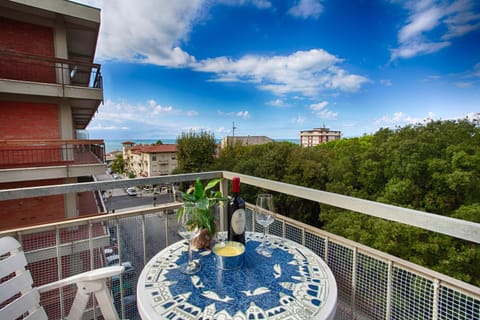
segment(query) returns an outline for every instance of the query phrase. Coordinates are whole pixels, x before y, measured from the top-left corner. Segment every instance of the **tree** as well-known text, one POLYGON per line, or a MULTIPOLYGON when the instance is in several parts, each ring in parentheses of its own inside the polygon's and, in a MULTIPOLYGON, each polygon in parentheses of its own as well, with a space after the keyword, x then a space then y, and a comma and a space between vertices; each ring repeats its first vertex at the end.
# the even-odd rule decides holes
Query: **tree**
MULTIPOLYGON (((310 148, 282 143, 270 143, 262 145, 230 146, 223 150, 214 166, 219 170, 227 170, 307 187, 401 206, 480 223, 480 128, 477 122, 466 119, 457 121, 435 121, 391 129, 381 129, 373 135, 334 141, 310 148)), ((418 228, 377 218, 282 194, 274 194, 277 208, 280 213, 303 222, 363 244, 449 275, 476 285, 480 285, 480 252, 478 245, 418 228)), ((245 184, 242 188, 242 198, 254 204, 255 196, 262 190, 245 184)))
POLYGON ((161 140, 157 140, 156 142, 151 145, 163 145, 163 142, 161 140))
POLYGON ((113 172, 114 172, 122 174, 125 172, 125 164, 126 164, 122 154, 117 154, 112 162, 111 167, 113 172))
POLYGON ((177 162, 178 166, 174 173, 189 173, 207 171, 211 168, 215 160, 216 144, 214 135, 208 132, 204 131, 197 133, 193 130, 186 132, 182 132, 180 136, 177 139, 177 162))

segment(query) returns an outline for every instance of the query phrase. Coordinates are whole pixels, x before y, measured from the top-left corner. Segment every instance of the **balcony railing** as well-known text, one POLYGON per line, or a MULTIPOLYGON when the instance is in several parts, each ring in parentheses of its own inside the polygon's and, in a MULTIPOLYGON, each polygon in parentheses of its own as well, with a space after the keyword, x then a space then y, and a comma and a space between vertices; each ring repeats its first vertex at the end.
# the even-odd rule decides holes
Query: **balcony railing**
POLYGON ((89 164, 105 163, 105 148, 103 140, 0 140, 0 169, 13 168, 36 167, 42 167, 56 165, 89 164))
MULTIPOLYGON (((338 290, 338 301, 335 319, 452 319, 480 319, 480 288, 376 250, 278 214, 269 232, 290 239, 311 249, 326 261, 336 278, 338 290)), ((66 221, 36 227, 2 231, 0 236, 13 235, 23 243, 31 270, 36 275, 35 284, 40 285, 45 281, 41 276, 49 274, 57 278, 105 265, 104 248, 115 247, 121 261, 132 261, 135 270, 122 278, 112 280, 112 293, 117 307, 123 318, 137 319, 135 300, 126 298, 135 295, 136 281, 144 265, 160 250, 179 239, 176 233, 175 216, 170 213, 181 205, 172 193, 171 202, 146 208, 128 210, 124 212, 66 221)), ((0 201, 10 199, 98 190, 103 191, 140 185, 190 183, 198 177, 207 180, 218 177, 224 177, 220 188, 224 195, 228 193, 228 180, 240 175, 242 183, 268 190, 410 225, 480 244, 480 224, 445 217, 307 188, 229 172, 208 172, 203 173, 87 183, 0 191, 0 201)), ((61 316, 68 308, 70 292, 66 291, 42 299, 50 315, 61 316)), ((261 231, 255 222, 252 204, 247 204, 247 231, 261 231)), ((218 224, 222 230, 225 226, 224 209, 219 207, 218 224)), ((92 307, 88 316, 95 317, 96 308, 92 307)))
POLYGON ((100 70, 101 65, 68 59, 64 59, 42 56, 25 54, 8 50, 0 49, 0 79, 5 79, 57 84, 93 88, 102 88, 102 78, 100 70))

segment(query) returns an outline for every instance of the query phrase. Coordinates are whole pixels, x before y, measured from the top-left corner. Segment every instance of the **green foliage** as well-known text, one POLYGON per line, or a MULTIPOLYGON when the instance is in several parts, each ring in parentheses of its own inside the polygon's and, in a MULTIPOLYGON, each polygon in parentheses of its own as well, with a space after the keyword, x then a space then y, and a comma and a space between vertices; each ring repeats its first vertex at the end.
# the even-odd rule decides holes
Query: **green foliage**
MULTIPOLYGON (((180 191, 180 194, 184 201, 195 203, 198 215, 197 215, 195 223, 201 229, 205 228, 209 230, 210 234, 213 235, 216 233, 215 217, 214 217, 211 209, 218 203, 227 200, 222 197, 222 193, 218 190, 212 190, 223 179, 214 179, 208 182, 205 188, 199 178, 197 179, 194 185, 185 192, 180 191)), ((177 212, 177 221, 183 213, 183 208, 180 208, 177 212)))
MULTIPOLYGON (((311 148, 303 148, 294 144, 276 142, 262 145, 246 146, 232 146, 223 150, 215 164, 216 169, 227 170, 307 187, 391 204, 480 223, 480 127, 474 121, 461 120, 457 121, 436 121, 393 129, 380 129, 373 135, 334 141, 311 148)), ((276 195, 275 200, 279 212, 290 217, 328 231, 479 286, 480 281, 480 257, 480 249, 478 245, 409 226, 380 219, 284 195, 276 195)), ((248 202, 254 202, 258 189, 245 185, 242 189, 242 195, 248 202)))
POLYGON ((118 173, 123 174, 125 171, 125 164, 126 164, 122 154, 116 154, 115 158, 112 162, 111 167, 112 171, 118 173))
POLYGON ((213 164, 215 159, 216 143, 213 134, 203 131, 197 133, 193 130, 186 133, 182 133, 177 139, 177 168, 174 173, 186 173, 208 171, 213 164))
POLYGON ((157 140, 156 142, 151 145, 163 145, 163 142, 161 140, 157 140))

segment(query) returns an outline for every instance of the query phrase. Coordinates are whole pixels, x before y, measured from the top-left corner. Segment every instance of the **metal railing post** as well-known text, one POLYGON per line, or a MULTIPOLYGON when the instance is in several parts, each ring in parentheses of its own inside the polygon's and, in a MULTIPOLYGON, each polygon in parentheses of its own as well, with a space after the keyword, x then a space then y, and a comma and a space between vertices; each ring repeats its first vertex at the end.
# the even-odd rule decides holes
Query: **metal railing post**
POLYGON ((356 319, 356 309, 355 305, 356 301, 356 291, 357 271, 357 253, 358 250, 355 246, 352 250, 352 280, 351 291, 352 289, 351 296, 351 301, 352 319, 356 319))
POLYGON ((386 313, 385 318, 386 320, 390 320, 391 318, 392 297, 392 293, 393 273, 393 263, 392 261, 388 261, 387 278, 387 286, 386 291, 387 289, 386 296, 386 313))
POLYGON ((436 279, 433 280, 433 294, 432 313, 432 320, 438 320, 439 299, 439 293, 440 283, 439 279, 434 278, 436 279))
MULTIPOLYGON (((56 252, 57 260, 57 272, 58 280, 62 279, 63 278, 62 273, 62 266, 61 245, 61 241, 60 236, 59 229, 57 226, 55 229, 56 252)), ((60 310, 62 319, 66 317, 65 308, 65 299, 62 288, 59 289, 60 305, 60 310)))

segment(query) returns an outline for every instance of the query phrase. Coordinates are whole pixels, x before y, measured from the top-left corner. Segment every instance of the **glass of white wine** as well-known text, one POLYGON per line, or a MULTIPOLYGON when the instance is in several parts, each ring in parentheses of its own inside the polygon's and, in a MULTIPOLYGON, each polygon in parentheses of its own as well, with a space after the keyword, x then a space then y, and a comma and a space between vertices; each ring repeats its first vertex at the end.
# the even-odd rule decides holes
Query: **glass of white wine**
POLYGON ((275 220, 275 212, 273 197, 271 194, 259 194, 257 197, 255 209, 255 216, 256 222, 260 224, 264 228, 263 233, 263 239, 262 244, 258 246, 255 250, 257 253, 267 257, 272 257, 272 250, 266 246, 266 233, 267 235, 269 225, 275 220))
POLYGON ((177 215, 178 223, 178 232, 180 236, 188 241, 188 258, 187 263, 183 264, 180 269, 182 273, 189 274, 195 274, 200 270, 201 266, 198 261, 192 261, 191 241, 200 234, 200 230, 196 222, 198 218, 197 210, 198 210, 195 204, 190 202, 185 202, 180 209, 182 211, 177 215))

